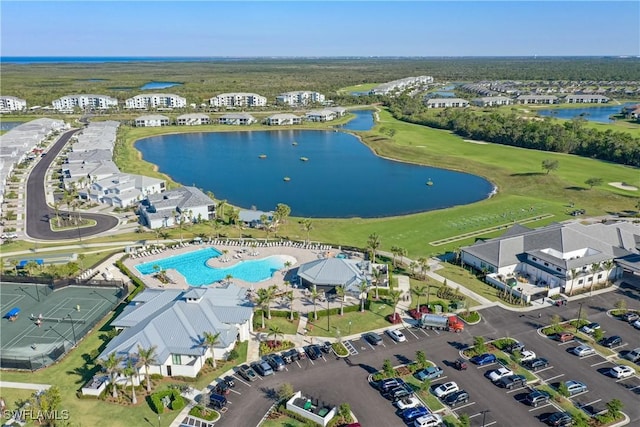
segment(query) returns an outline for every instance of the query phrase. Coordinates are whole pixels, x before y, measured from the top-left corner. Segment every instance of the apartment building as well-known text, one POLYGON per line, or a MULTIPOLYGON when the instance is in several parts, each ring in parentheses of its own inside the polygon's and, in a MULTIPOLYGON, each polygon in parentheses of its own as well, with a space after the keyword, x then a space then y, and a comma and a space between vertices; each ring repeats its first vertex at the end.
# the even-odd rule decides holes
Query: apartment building
POLYGON ((83 110, 88 109, 93 109, 104 110, 118 106, 118 102, 116 98, 110 97, 105 95, 83 94, 77 95, 67 95, 53 101, 52 104, 54 109, 60 111, 71 111, 78 107, 83 110))
POLYGON ((253 93, 224 93, 211 98, 210 99, 210 105, 213 107, 261 107, 267 105, 267 98, 263 96, 253 93))
POLYGON ((174 94, 164 94, 157 93, 153 94, 141 94, 125 100, 125 107, 129 109, 139 109, 162 108, 186 108, 187 103, 185 98, 174 94))

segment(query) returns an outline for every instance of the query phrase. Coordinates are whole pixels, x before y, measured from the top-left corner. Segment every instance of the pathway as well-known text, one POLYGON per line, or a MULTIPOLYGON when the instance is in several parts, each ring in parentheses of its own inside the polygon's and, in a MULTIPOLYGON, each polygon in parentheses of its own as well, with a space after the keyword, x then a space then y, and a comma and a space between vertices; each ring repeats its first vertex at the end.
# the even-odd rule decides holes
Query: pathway
POLYGON ((47 384, 27 383, 18 382, 2 381, 0 379, 0 388, 7 388, 20 389, 33 390, 40 391, 49 389, 52 386, 47 384))

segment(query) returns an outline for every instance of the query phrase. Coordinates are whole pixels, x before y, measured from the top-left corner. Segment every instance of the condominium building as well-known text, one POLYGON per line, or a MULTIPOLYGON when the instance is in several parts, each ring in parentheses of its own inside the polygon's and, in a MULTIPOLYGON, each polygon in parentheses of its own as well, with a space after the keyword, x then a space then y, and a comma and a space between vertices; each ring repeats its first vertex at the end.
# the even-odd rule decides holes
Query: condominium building
POLYGON ((608 103, 610 99, 607 97, 602 95, 586 94, 573 94, 569 95, 565 98, 565 102, 570 103, 608 103))
POLYGON ((522 104, 556 104, 559 102, 557 97, 553 95, 521 95, 516 98, 517 103, 522 104))
POLYGON ((384 83, 374 88, 370 91, 370 94, 375 95, 389 95, 394 93, 403 91, 407 89, 419 86, 429 84, 434 82, 433 77, 429 76, 419 76, 415 77, 409 77, 384 83))
POLYGON ((170 120, 167 116, 161 115, 144 115, 146 116, 141 116, 135 119, 135 127, 154 127, 167 126, 170 124, 170 120))
POLYGON ((222 116, 218 119, 218 124, 235 125, 250 125, 257 122, 255 118, 249 114, 245 113, 229 113, 231 114, 226 114, 222 116))
POLYGON ((78 95, 67 95, 53 101, 52 103, 54 110, 63 111, 73 110, 74 108, 87 109, 98 109, 102 110, 117 107, 118 103, 117 99, 106 95, 82 94, 78 95))
POLYGON ((27 105, 26 100, 22 99, 12 96, 0 96, 0 113, 2 112, 21 111, 25 110, 27 105))
POLYGON ((210 105, 213 107, 259 107, 267 105, 267 98, 263 96, 253 93, 224 93, 210 98, 210 105))
POLYGON ((325 95, 317 92, 307 91, 293 91, 291 92, 286 92, 281 94, 276 97, 276 101, 290 106, 307 105, 315 103, 323 103, 325 100, 325 95))
POLYGON ((455 108, 466 107, 470 104, 467 100, 459 98, 432 98, 425 101, 427 108, 455 108))
POLYGON ((513 99, 508 97, 500 96, 490 96, 486 97, 475 98, 471 101, 473 105, 483 107, 492 106, 513 105, 513 99))
POLYGON ((210 118, 208 115, 200 113, 191 113, 178 116, 176 120, 176 124, 179 125, 191 126, 196 125, 205 125, 210 123, 210 118))
POLYGON ((285 113, 280 114, 276 114, 269 116, 266 120, 267 125, 296 125, 302 123, 302 117, 297 116, 293 114, 285 113))
POLYGON ((161 108, 186 108, 187 103, 185 98, 174 94, 141 94, 125 100, 125 108, 138 109, 161 108))

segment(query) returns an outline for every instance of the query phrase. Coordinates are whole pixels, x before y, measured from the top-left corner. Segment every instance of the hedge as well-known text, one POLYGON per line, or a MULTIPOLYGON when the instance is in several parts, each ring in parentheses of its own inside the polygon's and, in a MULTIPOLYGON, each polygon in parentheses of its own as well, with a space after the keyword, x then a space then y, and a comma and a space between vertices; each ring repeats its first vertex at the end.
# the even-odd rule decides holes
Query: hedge
MULTIPOLYGON (((327 315, 327 311, 331 315, 338 315, 340 312, 340 307, 332 308, 328 310, 324 309, 325 310, 318 310, 317 312, 318 318, 322 317, 327 315)), ((345 306, 344 309, 344 313, 355 312, 360 311, 361 303, 360 304, 345 306)), ((366 299, 364 306, 365 306, 365 310, 369 310, 370 305, 371 301, 366 299)))
POLYGON ((127 302, 131 302, 137 295, 139 293, 145 289, 144 283, 136 276, 131 273, 128 268, 124 265, 122 261, 127 255, 126 255, 121 259, 116 261, 115 265, 119 268, 121 272, 125 274, 132 282, 136 287, 129 295, 126 299, 127 302))
POLYGON ((170 389, 154 393, 150 397, 150 403, 151 409, 155 412, 159 414, 163 413, 165 408, 163 404, 162 399, 170 395, 170 409, 174 410, 178 410, 182 409, 185 405, 184 398, 180 394, 179 390, 174 389, 170 389))

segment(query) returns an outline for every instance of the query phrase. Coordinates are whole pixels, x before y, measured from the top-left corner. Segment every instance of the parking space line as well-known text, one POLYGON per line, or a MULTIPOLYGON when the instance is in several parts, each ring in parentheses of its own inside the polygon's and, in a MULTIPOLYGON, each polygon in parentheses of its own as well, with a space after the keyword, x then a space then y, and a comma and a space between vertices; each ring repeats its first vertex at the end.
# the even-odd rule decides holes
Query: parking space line
POLYGON ((587 403, 583 405, 580 405, 583 407, 592 405, 601 401, 603 399, 597 399, 597 400, 587 403))
POLYGON ((560 374, 558 375, 557 375, 553 377, 549 378, 545 380, 544 381, 548 383, 553 380, 561 377, 565 375, 566 374, 560 374))
POLYGON ((240 382, 250 387, 252 386, 239 377, 235 375, 232 376, 237 379, 240 382))
POLYGON ((496 421, 491 421, 493 422, 485 423, 484 426, 487 427, 497 424, 496 423, 496 421))
POLYGON ((553 406, 550 402, 543 405, 536 407, 533 408, 528 411, 531 412, 544 408, 548 406, 553 406))
POLYGON ((412 335, 417 339, 419 339, 419 337, 408 328, 406 326, 404 329, 412 335))
POLYGON ((514 392, 521 391, 527 388, 526 386, 522 386, 524 387, 514 388, 516 389, 511 389, 506 392, 506 394, 510 394, 514 392))
POLYGON ((572 341, 568 341, 563 343, 559 343, 556 345, 560 346, 564 346, 570 344, 575 344, 578 342, 574 340, 570 340, 572 341))
POLYGON ((553 369, 553 366, 548 366, 548 367, 541 369, 539 369, 532 372, 537 373, 543 372, 550 369, 553 369))
POLYGON ((606 360, 605 361, 599 362, 591 365, 591 367, 592 367, 600 365, 607 363, 610 363, 610 361, 606 360))
POLYGON ((461 409, 463 409, 476 404, 476 402, 472 402, 459 406, 455 406, 457 407, 452 408, 452 411, 457 411, 461 409))
POLYGON ((230 391, 239 395, 243 394, 239 392, 232 389, 230 391))
POLYGON ((478 370, 483 368, 490 367, 497 364, 497 362, 493 362, 495 363, 486 364, 481 366, 477 366, 476 369, 478 369, 478 370))
POLYGON ((635 390, 640 388, 640 386, 636 386, 630 389, 627 390, 634 392, 635 393, 634 389, 635 390))
POLYGON ((582 360, 590 358, 595 356, 599 356, 596 354, 592 354, 590 355, 585 356, 581 357, 580 356, 580 360, 582 360))
POLYGON ((298 360, 295 360, 295 363, 299 366, 297 367, 301 368, 301 366, 298 360))
POLYGON ((326 363, 327 359, 323 356, 325 355, 321 355, 322 358, 326 363))
POLYGON ((418 329, 424 334, 424 335, 429 336, 429 335, 426 331, 425 329, 421 328, 418 329))
POLYGON ((630 377, 622 378, 615 381, 617 383, 621 383, 619 382, 625 381, 629 379, 638 378, 634 376, 632 376, 630 377))
POLYGON ((307 359, 312 365, 316 365, 315 364, 312 359, 308 358, 307 359))

